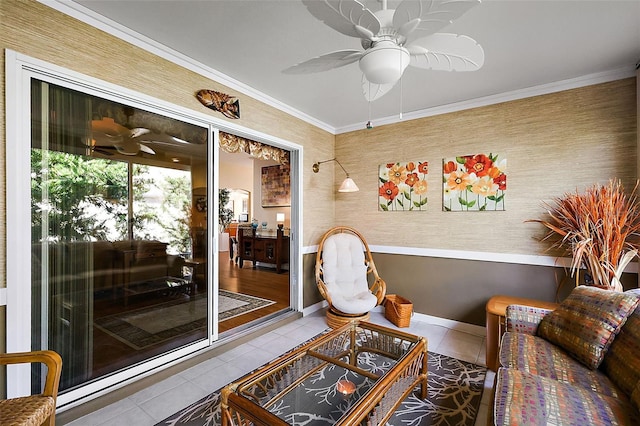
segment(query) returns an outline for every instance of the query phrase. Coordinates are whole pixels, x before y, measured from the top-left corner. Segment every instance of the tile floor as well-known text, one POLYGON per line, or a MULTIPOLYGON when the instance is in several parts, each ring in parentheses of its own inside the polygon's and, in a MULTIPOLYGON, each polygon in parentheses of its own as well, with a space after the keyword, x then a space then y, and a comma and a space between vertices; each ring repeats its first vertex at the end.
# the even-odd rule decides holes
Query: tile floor
MULTIPOLYGON (((128 397, 66 424, 75 426, 86 425, 95 426, 118 425, 128 426, 133 425, 140 426, 153 425, 237 378, 260 366, 322 331, 327 327, 323 313, 317 313, 296 320, 261 336, 159 382, 128 397)), ((414 318, 411 322, 411 326, 402 330, 427 337, 429 351, 435 352, 478 364, 485 365, 485 336, 474 335, 421 321, 414 318)), ((482 400, 476 425, 485 425, 489 409, 489 402, 495 373, 488 371, 482 400)), ((394 327, 380 312, 372 312, 370 321, 386 326, 394 327)))

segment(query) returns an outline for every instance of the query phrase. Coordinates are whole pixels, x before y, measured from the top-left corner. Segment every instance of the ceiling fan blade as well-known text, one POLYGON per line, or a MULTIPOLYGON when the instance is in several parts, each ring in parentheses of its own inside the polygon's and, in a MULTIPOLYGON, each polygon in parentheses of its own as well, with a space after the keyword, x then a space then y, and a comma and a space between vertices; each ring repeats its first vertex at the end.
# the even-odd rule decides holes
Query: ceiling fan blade
POLYGON ((359 60, 363 52, 355 50, 342 50, 340 51, 332 52, 306 61, 295 65, 283 70, 283 73, 288 74, 305 74, 325 71, 350 64, 359 60))
POLYGON ((156 153, 153 149, 144 144, 140 143, 139 144, 139 150, 146 153, 153 155, 157 154, 156 153))
POLYGON ((323 22, 330 27, 345 35, 358 38, 362 38, 363 34, 354 28, 357 25, 366 29, 376 36, 380 30, 380 22, 376 16, 367 8, 363 4, 356 0, 301 0, 312 15, 323 22))
POLYGON ((402 25, 398 30, 398 34, 404 37, 405 39, 417 28, 421 21, 418 17, 402 25))
POLYGON ((393 20, 393 27, 399 29, 416 18, 420 19, 420 23, 408 32, 409 28, 405 28, 405 37, 409 37, 413 30, 423 36, 435 33, 451 23, 473 7, 480 4, 480 0, 404 0, 399 4, 394 13, 393 20))
POLYGON ((134 138, 139 137, 146 134, 151 132, 151 130, 146 128, 142 128, 141 127, 137 128, 134 128, 130 130, 129 135, 130 138, 134 138))
POLYGON ((115 122, 113 118, 109 117, 104 117, 100 120, 91 120, 91 126, 92 132, 98 132, 112 137, 117 135, 124 136, 129 135, 130 131, 129 129, 115 122))
MULTIPOLYGON (((140 138, 140 142, 149 143, 154 143, 174 145, 178 145, 178 140, 175 138, 165 133, 148 133, 140 138)), ((185 141, 181 143, 189 143, 185 141)))
POLYGON ((155 149, 166 156, 175 153, 175 155, 180 155, 201 156, 206 155, 207 149, 206 144, 191 143, 191 142, 175 137, 165 133, 150 133, 139 139, 141 147, 140 149, 144 151, 143 147, 147 146, 151 150, 155 149))
POLYGON ((363 73, 362 80, 362 87, 364 96, 367 101, 374 101, 378 99, 390 91, 394 87, 397 82, 382 84, 373 83, 368 81, 363 73))
POLYGON ((137 155, 140 150, 140 144, 137 142, 129 138, 128 138, 119 143, 113 145, 120 154, 129 156, 133 156, 137 155))
POLYGON ((93 146, 102 146, 100 147, 112 146, 116 144, 122 143, 123 137, 119 135, 112 136, 111 134, 107 133, 103 133, 94 131, 92 134, 92 139, 87 143, 93 146))
POLYGON ((415 67, 434 70, 453 71, 475 71, 482 67, 484 62, 484 50, 476 41, 469 37, 462 35, 443 33, 439 33, 419 39, 406 46, 411 56, 410 65, 415 67))

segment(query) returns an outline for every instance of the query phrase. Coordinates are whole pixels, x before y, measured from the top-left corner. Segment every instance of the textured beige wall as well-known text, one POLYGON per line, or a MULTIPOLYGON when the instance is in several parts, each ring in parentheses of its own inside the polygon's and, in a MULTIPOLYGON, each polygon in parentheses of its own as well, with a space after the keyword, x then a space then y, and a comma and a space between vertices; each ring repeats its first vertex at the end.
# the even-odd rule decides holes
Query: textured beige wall
MULTIPOLYGON (((303 245, 315 244, 318 233, 315 228, 326 229, 333 221, 334 209, 332 188, 312 180, 310 176, 312 163, 333 154, 334 136, 327 132, 197 74, 165 60, 32 0, 0 1, 0 19, 2 26, 0 33, 0 45, 3 49, 2 58, 4 64, 4 49, 9 49, 115 84, 203 113, 241 125, 304 146, 303 169, 304 215, 305 219, 303 239, 303 245), (194 97, 194 92, 204 88, 217 90, 240 97, 241 117, 238 121, 225 119, 222 115, 204 107, 194 97)), ((2 108, 0 150, 3 154, 8 145, 5 140, 4 87, 3 85, 0 102, 2 108)), ((4 192, 5 182, 4 161, 0 161, 0 187, 4 192)), ((5 222, 5 205, 0 205, 1 222, 3 228, 5 222)), ((4 241, 7 232, 0 227, 0 240, 4 241)), ((0 77, 4 82, 4 65, 0 70, 0 77)), ((5 264, 0 271, 4 278, 5 264)))
POLYGON ((610 177, 619 177, 628 189, 632 188, 636 178, 636 78, 628 79, 395 124, 338 135, 336 139, 336 155, 360 187, 360 192, 337 197, 336 216, 340 223, 357 227, 362 231, 370 244, 381 245, 525 254, 543 254, 546 246, 533 239, 543 233, 542 225, 524 222, 528 219, 543 217, 542 201, 598 182, 605 183, 610 177), (477 153, 496 153, 508 160, 506 206, 505 212, 442 212, 442 158, 477 153), (420 212, 382 212, 377 210, 377 177, 379 164, 411 160, 429 160, 428 210, 420 212))

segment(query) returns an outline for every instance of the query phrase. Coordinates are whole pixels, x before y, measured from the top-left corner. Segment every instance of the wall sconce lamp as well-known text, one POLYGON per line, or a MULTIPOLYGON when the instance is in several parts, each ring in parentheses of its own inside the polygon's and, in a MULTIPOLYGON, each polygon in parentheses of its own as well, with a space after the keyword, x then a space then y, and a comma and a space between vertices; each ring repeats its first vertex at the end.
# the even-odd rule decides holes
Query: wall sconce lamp
POLYGON ((327 160, 314 163, 312 168, 315 173, 318 173, 319 169, 319 165, 323 163, 334 161, 342 168, 346 175, 345 179, 338 190, 338 192, 355 192, 360 191, 358 187, 352 179, 350 178, 348 173, 337 159, 333 159, 327 160))

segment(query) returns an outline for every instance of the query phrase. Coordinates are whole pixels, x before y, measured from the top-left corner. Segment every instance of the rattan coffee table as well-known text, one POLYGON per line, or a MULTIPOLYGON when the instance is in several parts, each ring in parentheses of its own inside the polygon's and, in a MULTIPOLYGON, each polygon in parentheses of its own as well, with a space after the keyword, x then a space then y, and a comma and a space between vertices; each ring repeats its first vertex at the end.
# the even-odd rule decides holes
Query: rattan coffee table
POLYGON ((221 393, 222 426, 256 425, 273 426, 296 424, 373 425, 385 424, 402 401, 419 385, 422 399, 427 397, 427 342, 425 338, 374 324, 354 321, 331 331, 288 353, 223 389, 221 393))

